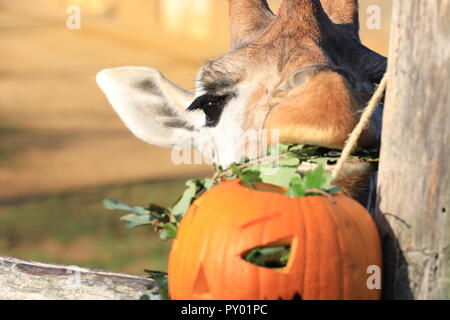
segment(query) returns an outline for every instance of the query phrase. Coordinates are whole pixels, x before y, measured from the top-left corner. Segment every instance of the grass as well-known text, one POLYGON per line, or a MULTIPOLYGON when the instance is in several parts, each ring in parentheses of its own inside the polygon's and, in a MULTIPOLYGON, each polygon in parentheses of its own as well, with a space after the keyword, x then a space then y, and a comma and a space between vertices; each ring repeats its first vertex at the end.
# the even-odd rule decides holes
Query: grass
POLYGON ((127 231, 120 220, 121 212, 109 212, 102 207, 102 200, 108 197, 121 200, 131 205, 145 206, 151 200, 164 206, 169 205, 183 192, 185 180, 173 181, 151 182, 119 186, 98 187, 68 194, 54 195, 39 199, 26 201, 14 204, 0 205, 0 254, 12 256, 25 259, 75 265, 141 274, 145 274, 143 269, 167 270, 167 259, 171 242, 162 242, 149 226, 127 231))
POLYGON ((16 143, 16 141, 11 141, 11 136, 17 136, 21 134, 21 131, 15 128, 10 127, 4 124, 0 123, 0 165, 6 163, 13 155, 17 153, 20 148, 19 144, 16 143))

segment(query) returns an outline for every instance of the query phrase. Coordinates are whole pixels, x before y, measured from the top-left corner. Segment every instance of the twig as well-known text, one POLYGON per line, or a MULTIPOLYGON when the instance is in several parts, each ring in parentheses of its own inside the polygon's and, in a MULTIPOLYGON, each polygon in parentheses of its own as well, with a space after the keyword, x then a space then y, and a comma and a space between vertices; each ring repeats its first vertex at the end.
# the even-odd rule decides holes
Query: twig
POLYGON ((327 197, 328 199, 333 201, 334 202, 332 195, 323 190, 317 189, 307 189, 309 190, 305 190, 305 194, 311 193, 315 193, 320 194, 323 196, 327 197))
MULTIPOLYGON (((271 157, 266 157, 258 159, 253 160, 246 163, 238 166, 237 169, 242 169, 251 166, 251 165, 263 162, 273 162, 280 159, 284 158, 287 154, 285 154, 287 153, 271 157)), ((218 176, 213 178, 213 180, 220 179, 232 172, 232 170, 233 169, 229 168, 218 176)))

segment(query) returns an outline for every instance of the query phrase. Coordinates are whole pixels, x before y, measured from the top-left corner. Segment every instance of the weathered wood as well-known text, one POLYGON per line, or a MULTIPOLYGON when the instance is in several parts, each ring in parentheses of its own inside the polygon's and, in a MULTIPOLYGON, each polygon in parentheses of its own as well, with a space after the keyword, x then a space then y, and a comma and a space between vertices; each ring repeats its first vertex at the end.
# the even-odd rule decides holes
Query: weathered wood
POLYGON ((27 261, 8 257, 0 256, 0 300, 137 300, 144 294, 155 300, 160 299, 154 281, 142 276, 83 268, 79 267, 27 261))
POLYGON ((381 155, 378 183, 378 207, 377 218, 384 240, 385 278, 384 289, 385 298, 398 299, 450 299, 450 92, 449 88, 450 70, 450 0, 395 0, 394 3, 389 66, 389 83, 385 101, 381 155))

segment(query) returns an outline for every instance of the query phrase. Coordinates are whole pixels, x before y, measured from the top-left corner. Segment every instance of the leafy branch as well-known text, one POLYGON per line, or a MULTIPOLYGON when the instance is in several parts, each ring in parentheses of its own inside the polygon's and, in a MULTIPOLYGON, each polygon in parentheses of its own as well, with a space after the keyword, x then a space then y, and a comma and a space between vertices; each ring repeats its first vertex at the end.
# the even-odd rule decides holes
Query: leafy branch
POLYGON ((162 240, 166 240, 175 238, 178 230, 178 226, 182 217, 187 211, 192 202, 202 194, 213 186, 212 179, 194 179, 186 182, 187 188, 182 195, 171 207, 167 208, 162 207, 155 204, 151 203, 146 207, 135 207, 129 206, 119 201, 111 199, 105 199, 103 203, 104 207, 109 210, 118 210, 130 212, 130 213, 120 218, 125 222, 125 227, 129 229, 135 228, 140 226, 149 225, 153 226, 154 230, 159 232, 162 240))
MULTIPOLYGON (((251 160, 244 157, 239 163, 233 163, 225 170, 220 166, 215 167, 215 173, 212 178, 204 179, 194 179, 186 182, 186 189, 183 194, 172 206, 165 208, 152 203, 145 207, 133 207, 116 200, 104 199, 104 207, 109 210, 119 210, 130 212, 121 218, 129 229, 141 226, 150 225, 160 234, 161 239, 165 240, 175 238, 178 230, 179 223, 193 201, 215 185, 225 180, 240 179, 243 184, 254 189, 256 181, 281 187, 286 189, 286 195, 290 197, 303 197, 313 195, 320 195, 333 194, 340 191, 339 187, 333 186, 331 176, 325 171, 324 166, 336 163, 341 155, 341 151, 328 149, 314 146, 289 144, 280 144, 268 148, 266 157, 251 160), (316 169, 308 171, 303 175, 297 170, 301 162, 309 162, 319 165, 316 169)), ((362 160, 376 163, 378 159, 378 150, 360 150, 352 155, 362 160)))

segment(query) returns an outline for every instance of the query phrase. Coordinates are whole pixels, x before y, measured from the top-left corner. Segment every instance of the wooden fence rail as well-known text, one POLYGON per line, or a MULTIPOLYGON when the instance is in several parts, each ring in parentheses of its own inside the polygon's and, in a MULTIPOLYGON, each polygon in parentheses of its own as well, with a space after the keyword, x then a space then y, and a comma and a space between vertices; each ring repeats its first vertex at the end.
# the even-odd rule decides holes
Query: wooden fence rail
POLYGON ((143 276, 90 269, 80 267, 27 261, 0 255, 0 300, 136 300, 145 294, 155 300, 160 299, 154 281, 143 276))

